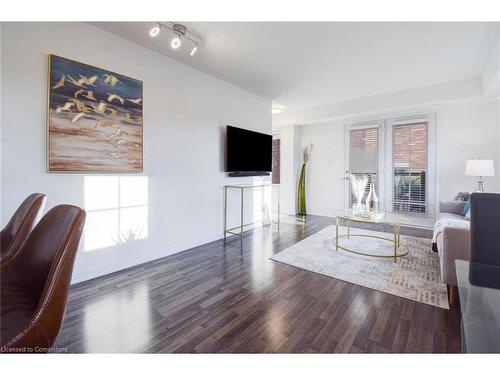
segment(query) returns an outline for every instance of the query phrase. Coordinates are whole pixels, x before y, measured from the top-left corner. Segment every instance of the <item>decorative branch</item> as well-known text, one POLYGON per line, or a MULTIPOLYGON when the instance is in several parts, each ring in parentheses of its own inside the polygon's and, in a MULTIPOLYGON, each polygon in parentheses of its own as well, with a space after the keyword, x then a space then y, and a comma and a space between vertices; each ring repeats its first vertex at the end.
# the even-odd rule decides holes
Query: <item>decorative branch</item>
POLYGON ((312 154, 313 144, 310 144, 304 148, 303 153, 303 164, 307 164, 310 158, 311 152, 312 154))

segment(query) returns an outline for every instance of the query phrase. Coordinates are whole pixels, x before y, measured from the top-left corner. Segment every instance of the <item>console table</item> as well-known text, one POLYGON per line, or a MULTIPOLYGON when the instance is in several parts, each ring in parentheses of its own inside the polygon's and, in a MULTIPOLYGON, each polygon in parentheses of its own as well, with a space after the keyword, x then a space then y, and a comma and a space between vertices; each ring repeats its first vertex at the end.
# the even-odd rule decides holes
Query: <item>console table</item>
MULTIPOLYGON (((225 185, 224 188, 224 241, 226 241, 227 234, 231 234, 239 236, 242 242, 243 236, 243 228, 249 226, 257 224, 255 222, 244 224, 244 192, 247 190, 252 190, 260 188, 264 189, 270 187, 272 190, 272 187, 277 187, 277 222, 273 222, 277 224, 279 231, 280 219, 280 207, 279 184, 265 183, 267 184, 258 184, 254 185, 250 184, 246 185, 225 185), (228 228, 227 220, 228 204, 228 190, 232 189, 240 190, 240 225, 232 228, 228 228)), ((272 215, 272 211, 271 213, 271 223, 267 225, 273 224, 272 215)))
MULTIPOLYGON (((461 260, 455 260, 460 302, 460 308, 462 317, 461 322, 461 329, 462 351, 466 353, 500 353, 500 289, 496 289, 478 286, 474 285, 469 282, 469 262, 461 260)), ((480 269, 481 265, 474 264, 476 269, 480 269)))

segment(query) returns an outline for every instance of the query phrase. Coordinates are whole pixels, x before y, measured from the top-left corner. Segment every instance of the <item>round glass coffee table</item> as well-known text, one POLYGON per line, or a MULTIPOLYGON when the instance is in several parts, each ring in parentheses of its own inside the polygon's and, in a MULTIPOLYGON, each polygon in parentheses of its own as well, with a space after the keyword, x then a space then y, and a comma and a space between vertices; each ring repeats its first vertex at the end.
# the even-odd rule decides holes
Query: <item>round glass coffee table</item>
POLYGON ((401 223, 408 221, 408 217, 390 212, 380 212, 372 214, 355 214, 352 209, 344 209, 335 212, 336 220, 336 235, 335 240, 336 252, 340 249, 356 254, 374 257, 385 258, 393 258, 396 263, 398 258, 408 254, 408 248, 400 245, 400 229, 401 223), (377 254, 350 249, 344 246, 339 245, 339 238, 349 238, 354 236, 359 237, 368 237, 388 241, 392 243, 393 252, 390 254, 377 254), (351 222, 370 224, 389 225, 393 227, 393 238, 366 234, 350 234, 351 222), (347 235, 339 235, 339 223, 344 220, 347 224, 347 235))

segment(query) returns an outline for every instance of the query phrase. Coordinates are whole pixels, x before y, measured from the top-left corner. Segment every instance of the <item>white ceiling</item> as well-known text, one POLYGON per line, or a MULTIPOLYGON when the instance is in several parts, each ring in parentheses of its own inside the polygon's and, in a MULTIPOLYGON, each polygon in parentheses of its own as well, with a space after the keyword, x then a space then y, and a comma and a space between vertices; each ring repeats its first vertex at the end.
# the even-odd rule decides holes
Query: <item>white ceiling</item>
POLYGON ((156 39, 149 36, 152 22, 101 22, 92 24, 112 33, 168 56, 284 106, 287 111, 383 93, 477 77, 481 75, 488 42, 495 27, 494 23, 349 23, 330 22, 326 23, 294 22, 182 22, 202 38, 202 43, 194 57, 189 56, 189 50, 172 50, 169 45, 172 34, 166 29, 156 39))

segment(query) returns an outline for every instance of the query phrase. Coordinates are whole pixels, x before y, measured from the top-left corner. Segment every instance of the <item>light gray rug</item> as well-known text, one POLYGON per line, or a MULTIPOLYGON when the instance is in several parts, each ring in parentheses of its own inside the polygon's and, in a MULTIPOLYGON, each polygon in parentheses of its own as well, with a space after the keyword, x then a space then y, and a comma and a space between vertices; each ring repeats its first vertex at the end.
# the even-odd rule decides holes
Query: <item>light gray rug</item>
MULTIPOLYGON (((406 246, 410 254, 399 258, 396 264, 393 259, 377 258, 350 253, 340 249, 337 253, 334 242, 335 232, 335 226, 330 226, 272 256, 272 260, 370 288, 387 293, 449 310, 446 285, 441 281, 440 274, 439 258, 431 249, 431 240, 407 236, 401 236, 401 246, 406 246)), ((350 239, 344 238, 339 238, 339 245, 358 251, 389 255, 393 253, 393 246, 391 242, 372 238, 351 236, 350 239)), ((390 238, 393 234, 351 228, 351 234, 364 234, 382 236, 390 238)), ((339 227, 339 234, 346 234, 346 227, 339 227)))

